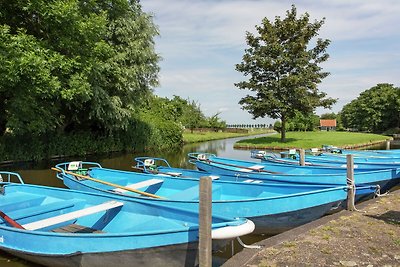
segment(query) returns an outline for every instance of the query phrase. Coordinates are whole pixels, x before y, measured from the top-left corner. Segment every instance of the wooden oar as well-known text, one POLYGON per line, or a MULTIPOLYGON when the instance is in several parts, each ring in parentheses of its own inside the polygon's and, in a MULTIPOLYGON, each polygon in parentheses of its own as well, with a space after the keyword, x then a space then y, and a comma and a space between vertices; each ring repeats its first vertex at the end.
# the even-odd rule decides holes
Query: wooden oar
POLYGON ((224 165, 237 168, 246 169, 259 172, 263 172, 273 174, 284 174, 280 172, 266 171, 268 170, 257 169, 249 167, 242 166, 226 163, 218 162, 207 159, 203 159, 203 160, 198 159, 198 160, 208 162, 217 164, 224 165))
POLYGON ((15 221, 5 214, 4 212, 0 211, 0 215, 7 223, 16 228, 22 229, 26 229, 25 228, 15 221))
MULTIPOLYGON (((164 199, 163 197, 149 193, 135 189, 130 188, 122 186, 101 180, 97 179, 87 176, 78 174, 68 171, 64 170, 65 173, 75 176, 79 178, 90 180, 117 188, 136 193, 146 196, 159 199, 164 199)), ((60 169, 52 167, 54 168, 50 168, 55 171, 62 172, 60 169)))

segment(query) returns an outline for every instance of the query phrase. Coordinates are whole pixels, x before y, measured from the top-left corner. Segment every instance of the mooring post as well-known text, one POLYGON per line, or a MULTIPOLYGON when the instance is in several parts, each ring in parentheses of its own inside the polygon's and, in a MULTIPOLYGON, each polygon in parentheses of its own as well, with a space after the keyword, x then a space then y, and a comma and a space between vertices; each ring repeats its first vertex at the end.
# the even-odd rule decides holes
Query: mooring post
POLYGON ((299 149, 300 158, 299 161, 300 166, 305 166, 305 150, 303 149, 299 149))
POLYGON ((390 150, 390 140, 387 140, 386 143, 386 150, 390 150))
POLYGON ((354 172, 354 155, 350 154, 348 154, 347 157, 347 184, 348 188, 347 199, 347 210, 352 211, 356 210, 355 209, 355 191, 354 172))
POLYGON ((212 267, 212 240, 211 236, 212 218, 212 181, 211 177, 200 177, 199 196, 199 267, 212 267))

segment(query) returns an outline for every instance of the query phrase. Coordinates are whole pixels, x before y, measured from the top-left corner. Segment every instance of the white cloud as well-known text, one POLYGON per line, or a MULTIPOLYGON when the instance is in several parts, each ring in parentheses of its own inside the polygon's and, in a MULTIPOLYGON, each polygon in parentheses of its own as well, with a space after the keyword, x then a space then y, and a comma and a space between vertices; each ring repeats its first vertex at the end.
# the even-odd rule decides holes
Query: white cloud
POLYGON ((319 87, 331 97, 339 98, 338 104, 334 107, 338 112, 343 104, 358 96, 360 92, 382 82, 396 83, 400 72, 400 54, 399 50, 400 34, 398 30, 400 23, 400 1, 394 0, 377 1, 373 0, 303 0, 299 1, 215 0, 145 0, 141 2, 144 11, 153 13, 155 22, 159 26, 161 37, 156 39, 156 48, 163 58, 160 75, 161 87, 156 89, 156 93, 165 96, 179 95, 199 102, 208 115, 212 115, 221 111, 221 118, 229 122, 239 122, 252 119, 246 111, 242 111, 237 103, 246 92, 235 88, 234 83, 244 78, 234 70, 235 64, 239 63, 246 47, 245 40, 245 31, 254 31, 255 25, 259 25, 264 17, 273 20, 275 16, 285 17, 286 10, 290 9, 292 2, 296 5, 299 15, 308 12, 312 20, 326 18, 319 35, 332 41, 329 51, 331 58, 323 67, 332 74, 319 87))

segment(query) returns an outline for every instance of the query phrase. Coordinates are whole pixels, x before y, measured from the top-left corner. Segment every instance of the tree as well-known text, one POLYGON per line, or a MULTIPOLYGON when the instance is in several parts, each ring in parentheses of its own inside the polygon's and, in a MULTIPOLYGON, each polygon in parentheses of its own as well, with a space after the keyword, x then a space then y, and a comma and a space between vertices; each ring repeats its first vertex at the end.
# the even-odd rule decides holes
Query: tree
POLYGON ((361 93, 358 98, 345 105, 342 109, 340 115, 342 123, 345 128, 352 128, 361 131, 382 132, 391 128, 396 128, 400 127, 400 88, 395 87, 391 84, 379 84, 361 93))
POLYGON ((325 113, 320 115, 320 119, 337 119, 337 113, 336 115, 333 111, 332 113, 325 113))
POLYGON ((35 1, 21 0, 19 1, 0 1, 0 73, 2 78, 0 82, 0 136, 7 129, 15 135, 32 134, 43 134, 56 131, 69 132, 84 130, 104 134, 126 129, 144 98, 151 94, 153 86, 157 85, 158 63, 159 57, 154 50, 153 37, 158 34, 150 16, 143 12, 138 1, 117 0, 112 2, 105 0, 87 1, 39 0, 35 1))
POLYGON ((320 106, 328 108, 337 101, 331 98, 327 98, 325 93, 318 90, 317 86, 329 73, 323 72, 319 64, 327 60, 329 56, 326 52, 330 40, 318 38, 312 48, 310 42, 317 34, 325 19, 311 23, 308 12, 297 18, 297 12, 294 4, 282 20, 278 15, 273 23, 264 17, 261 27, 256 25, 257 35, 247 32, 246 34, 247 48, 240 64, 235 65, 237 70, 250 78, 234 85, 240 89, 246 89, 255 93, 244 97, 238 102, 255 118, 268 116, 274 119, 280 119, 282 124, 281 141, 285 142, 286 123, 289 119, 294 117, 297 111, 307 115, 320 106))

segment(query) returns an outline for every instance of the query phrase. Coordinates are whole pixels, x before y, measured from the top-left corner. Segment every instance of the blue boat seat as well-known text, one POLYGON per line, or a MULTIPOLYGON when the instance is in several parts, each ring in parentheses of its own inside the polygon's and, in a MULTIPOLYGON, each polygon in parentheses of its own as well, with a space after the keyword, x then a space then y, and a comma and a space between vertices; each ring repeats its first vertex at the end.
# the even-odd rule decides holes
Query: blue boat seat
MULTIPOLYGON (((199 187, 200 186, 196 185, 181 191, 172 195, 168 196, 169 199, 174 200, 194 200, 199 198, 199 187)), ((222 186, 217 186, 213 185, 212 188, 212 192, 214 192, 220 188, 222 186)))
MULTIPOLYGON (((153 185, 159 184, 163 182, 164 182, 164 180, 158 179, 151 179, 143 181, 137 183, 131 184, 124 186, 124 187, 132 189, 137 189, 147 187, 149 187, 153 185)), ((112 190, 120 193, 125 193, 129 191, 121 188, 116 188, 112 190)))
POLYGON ((4 212, 9 212, 18 209, 22 209, 37 206, 44 201, 45 197, 45 196, 40 197, 36 196, 33 196, 25 194, 16 194, 16 195, 12 197, 8 197, 7 199, 2 199, 0 203, 0 210, 4 212))
POLYGON ((57 212, 61 210, 70 208, 81 202, 83 202, 83 200, 73 199, 69 200, 65 200, 54 202, 48 204, 37 206, 33 206, 28 208, 16 210, 8 213, 9 216, 15 220, 20 220, 35 216, 53 212, 57 212))
POLYGON ((25 229, 30 230, 36 230, 44 228, 66 222, 85 216, 93 214, 123 206, 125 203, 113 200, 112 201, 108 201, 98 205, 88 207, 83 209, 77 210, 67 213, 37 221, 22 225, 25 229))

